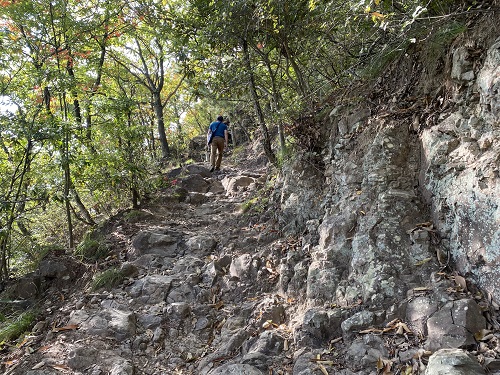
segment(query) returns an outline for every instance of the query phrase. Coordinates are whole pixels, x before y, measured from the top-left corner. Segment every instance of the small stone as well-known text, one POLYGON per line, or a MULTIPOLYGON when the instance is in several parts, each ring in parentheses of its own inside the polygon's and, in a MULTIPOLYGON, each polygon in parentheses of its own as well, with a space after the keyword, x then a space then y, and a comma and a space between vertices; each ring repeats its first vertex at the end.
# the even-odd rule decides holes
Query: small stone
POLYGON ((367 310, 363 310, 355 314, 341 323, 341 327, 344 334, 348 334, 352 333, 357 330, 365 328, 373 323, 375 317, 373 312, 367 310))

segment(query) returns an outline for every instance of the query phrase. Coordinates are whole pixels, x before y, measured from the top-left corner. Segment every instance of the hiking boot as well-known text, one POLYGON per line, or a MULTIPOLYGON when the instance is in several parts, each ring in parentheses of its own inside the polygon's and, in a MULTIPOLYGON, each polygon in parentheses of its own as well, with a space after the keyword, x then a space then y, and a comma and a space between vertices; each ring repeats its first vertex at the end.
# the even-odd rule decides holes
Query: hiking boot
POLYGON ((210 170, 210 172, 213 172, 215 168, 213 165, 210 170))

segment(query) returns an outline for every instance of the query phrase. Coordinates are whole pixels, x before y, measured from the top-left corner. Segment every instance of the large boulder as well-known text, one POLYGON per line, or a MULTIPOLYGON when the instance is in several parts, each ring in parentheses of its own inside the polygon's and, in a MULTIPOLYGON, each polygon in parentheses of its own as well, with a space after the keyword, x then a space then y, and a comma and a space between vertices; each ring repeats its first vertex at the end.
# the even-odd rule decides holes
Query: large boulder
POLYGON ((460 349, 441 349, 435 353, 429 358, 429 362, 424 375, 485 375, 485 372, 473 356, 460 349))
POLYGON ((486 321, 477 303, 471 299, 462 299, 464 300, 453 301, 446 304, 427 320, 427 324, 428 338, 426 344, 427 348, 433 351, 442 348, 455 348, 466 347, 476 343, 474 336, 477 333, 486 328, 486 321))

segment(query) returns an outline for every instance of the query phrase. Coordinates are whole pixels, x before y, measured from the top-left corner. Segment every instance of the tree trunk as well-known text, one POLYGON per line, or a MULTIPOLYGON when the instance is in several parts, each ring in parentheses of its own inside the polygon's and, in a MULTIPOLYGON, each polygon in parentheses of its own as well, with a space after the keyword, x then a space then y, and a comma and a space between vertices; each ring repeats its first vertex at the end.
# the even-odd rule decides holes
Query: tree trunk
MULTIPOLYGON (((96 94, 99 88, 101 83, 103 66, 105 61, 106 53, 106 46, 105 41, 109 34, 105 33, 102 41, 99 46, 101 47, 99 60, 97 68, 97 76, 90 93, 86 107, 86 137, 87 141, 90 146, 91 150, 95 153, 97 153, 92 143, 92 99, 96 94)), ((108 20, 108 18, 105 19, 108 20)))
POLYGON ((0 281, 2 281, 8 279, 8 267, 7 246, 7 237, 4 233, 0 238, 0 281))
POLYGON ((72 221, 71 212, 70 196, 71 179, 69 159, 69 136, 68 131, 69 130, 65 129, 63 151, 63 162, 64 184, 64 198, 66 214, 67 221, 68 237, 68 244, 71 249, 74 247, 74 238, 72 221))
POLYGON ((261 107, 256 88, 255 80, 251 64, 249 51, 248 47, 248 43, 244 38, 242 41, 244 57, 245 66, 249 79, 249 88, 252 96, 260 127, 262 132, 263 138, 263 145, 265 153, 268 159, 273 165, 277 166, 277 160, 272 150, 270 136, 265 122, 265 118, 261 107))
POLYGON ((139 201, 140 196, 136 188, 134 186, 131 190, 132 192, 132 205, 133 209, 137 209, 140 208, 139 201))
POLYGON ((162 159, 168 160, 170 156, 170 152, 166 134, 163 111, 163 106, 161 100, 160 91, 155 91, 157 92, 153 92, 153 108, 155 113, 157 124, 157 128, 159 135, 159 140, 161 145, 162 155, 162 159))
POLYGON ((81 200, 72 180, 70 182, 70 191, 78 208, 79 212, 83 215, 83 220, 86 224, 91 225, 96 225, 96 223, 93 219, 90 213, 85 206, 81 200))
POLYGON ((278 115, 278 131, 280 147, 281 152, 284 153, 286 148, 286 145, 282 118, 279 93, 276 81, 276 74, 273 72, 269 58, 267 54, 261 52, 257 49, 261 56, 264 61, 268 71, 271 82, 272 92, 272 105, 274 106, 274 110, 278 115))
POLYGON ((9 261, 10 257, 9 250, 9 242, 11 237, 13 225, 18 215, 24 212, 25 205, 24 200, 25 200, 26 192, 29 187, 27 183, 25 182, 29 171, 31 167, 31 154, 33 146, 33 143, 29 138, 23 158, 17 166, 11 179, 8 193, 3 197, 7 205, 7 215, 6 222, 1 225, 2 230, 0 233, 0 280, 7 279, 9 276, 9 261))

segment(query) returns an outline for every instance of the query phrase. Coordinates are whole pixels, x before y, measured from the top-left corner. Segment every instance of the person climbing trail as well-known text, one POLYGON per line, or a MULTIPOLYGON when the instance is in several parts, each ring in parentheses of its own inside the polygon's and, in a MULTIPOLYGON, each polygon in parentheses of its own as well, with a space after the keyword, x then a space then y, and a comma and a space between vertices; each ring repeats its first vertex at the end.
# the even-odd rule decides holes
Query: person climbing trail
POLYGON ((221 163, 224 150, 228 145, 228 130, 227 126, 224 122, 223 116, 218 116, 216 121, 212 122, 209 127, 207 135, 207 144, 211 147, 210 160, 211 167, 210 172, 212 172, 215 170, 220 170, 221 163))

